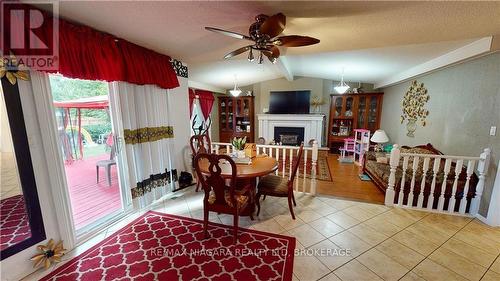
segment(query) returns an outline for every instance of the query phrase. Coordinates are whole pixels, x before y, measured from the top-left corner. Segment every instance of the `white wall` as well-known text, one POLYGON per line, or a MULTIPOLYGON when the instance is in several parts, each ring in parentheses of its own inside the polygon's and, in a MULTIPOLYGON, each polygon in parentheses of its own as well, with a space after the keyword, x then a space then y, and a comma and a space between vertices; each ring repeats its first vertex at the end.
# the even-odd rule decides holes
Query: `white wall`
MULTIPOLYGON (((56 241, 60 239, 60 235, 56 218, 54 204, 52 199, 51 188, 49 181, 47 168, 49 164, 46 160, 42 143, 42 138, 35 107, 34 96, 32 91, 30 82, 18 80, 24 117, 33 165, 38 194, 39 198, 46 235, 48 239, 39 243, 46 243, 51 237, 56 241)), ((36 253, 36 244, 6 259, 2 260, 0 264, 2 273, 1 280, 18 280, 33 271, 32 263, 29 259, 36 253)))
POLYGON ((169 98, 170 124, 174 127, 173 150, 172 149, 173 155, 172 159, 174 166, 177 170, 179 176, 180 172, 186 170, 184 160, 184 153, 186 149, 189 149, 190 129, 189 104, 188 83, 188 78, 178 77, 180 87, 168 90, 169 98))
POLYGON ((7 114, 6 109, 3 93, 0 88, 0 152, 13 152, 13 148, 11 134, 6 132, 10 132, 10 128, 7 114))
POLYGON ((419 82, 423 82, 428 91, 430 99, 425 107, 431 112, 427 119, 427 124, 424 128, 419 124, 416 130, 414 138, 406 137, 406 123, 400 124, 401 107, 400 103, 411 82, 406 82, 382 89, 384 93, 381 127, 387 132, 391 142, 403 145, 415 145, 431 143, 439 150, 446 154, 473 156, 478 156, 484 148, 492 148, 492 159, 479 213, 485 215, 490 198, 497 166, 500 155, 500 131, 494 136, 489 135, 490 126, 497 126, 500 130, 500 53, 496 53, 415 78, 419 82))

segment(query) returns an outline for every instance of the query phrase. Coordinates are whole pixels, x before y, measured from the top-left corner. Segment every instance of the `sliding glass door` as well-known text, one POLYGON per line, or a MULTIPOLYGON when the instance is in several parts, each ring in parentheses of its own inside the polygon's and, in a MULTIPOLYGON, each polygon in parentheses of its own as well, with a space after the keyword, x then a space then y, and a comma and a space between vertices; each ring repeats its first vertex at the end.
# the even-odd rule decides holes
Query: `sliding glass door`
POLYGON ((120 121, 110 98, 108 83, 99 81, 91 81, 67 78, 60 75, 50 75, 50 82, 57 125, 57 133, 59 146, 64 164, 67 187, 72 209, 72 215, 75 231, 78 237, 104 226, 124 213, 130 205, 127 193, 122 191, 123 173, 123 167, 120 160, 120 154, 122 146, 121 140, 117 135, 117 127, 120 128, 120 121))

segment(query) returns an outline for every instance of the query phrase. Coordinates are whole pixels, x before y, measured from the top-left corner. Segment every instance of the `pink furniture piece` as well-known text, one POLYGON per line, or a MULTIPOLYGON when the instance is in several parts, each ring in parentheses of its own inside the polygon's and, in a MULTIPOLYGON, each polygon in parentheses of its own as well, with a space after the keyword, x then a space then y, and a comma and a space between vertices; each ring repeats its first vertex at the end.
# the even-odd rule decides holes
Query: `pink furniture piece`
POLYGON ((348 138, 344 139, 344 145, 343 147, 339 149, 341 153, 341 160, 346 158, 349 157, 349 154, 353 154, 350 156, 353 157, 355 152, 355 139, 353 138, 348 138))
POLYGON ((355 136, 354 141, 354 162, 358 164, 359 166, 363 166, 364 156, 365 153, 369 151, 370 141, 370 131, 365 129, 354 129, 355 136), (357 162, 356 160, 357 157, 357 162))

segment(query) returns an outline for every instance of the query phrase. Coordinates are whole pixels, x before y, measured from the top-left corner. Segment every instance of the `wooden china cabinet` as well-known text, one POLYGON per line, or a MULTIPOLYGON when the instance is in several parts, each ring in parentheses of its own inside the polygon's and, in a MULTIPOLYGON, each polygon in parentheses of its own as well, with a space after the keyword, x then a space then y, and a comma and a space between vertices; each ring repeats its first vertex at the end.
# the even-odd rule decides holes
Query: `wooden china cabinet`
POLYGON ((366 129, 370 130, 372 134, 379 128, 382 106, 383 93, 363 93, 361 94, 332 94, 330 104, 330 113, 328 131, 328 145, 331 152, 338 153, 338 148, 343 146, 345 138, 353 138, 353 129, 366 129))
POLYGON ((219 137, 221 142, 231 142, 232 138, 237 137, 247 137, 247 142, 254 142, 254 130, 255 126, 254 121, 254 96, 231 97, 225 96, 223 97, 218 97, 219 123, 219 137))

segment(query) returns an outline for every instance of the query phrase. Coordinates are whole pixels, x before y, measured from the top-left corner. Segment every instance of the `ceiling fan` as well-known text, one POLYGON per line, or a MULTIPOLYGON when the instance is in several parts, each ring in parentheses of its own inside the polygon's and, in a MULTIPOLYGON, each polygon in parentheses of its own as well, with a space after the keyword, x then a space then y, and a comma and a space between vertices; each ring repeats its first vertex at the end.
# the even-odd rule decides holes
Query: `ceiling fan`
POLYGON ((249 51, 248 58, 249 62, 255 59, 253 51, 259 51, 259 56, 258 63, 263 64, 263 54, 274 64, 280 55, 280 52, 278 46, 285 47, 301 47, 316 44, 320 42, 318 39, 306 36, 295 35, 277 36, 281 34, 285 28, 286 22, 285 14, 279 13, 271 16, 260 14, 255 17, 256 22, 250 25, 249 30, 249 36, 238 33, 217 28, 211 27, 205 27, 205 29, 214 32, 240 39, 253 41, 253 44, 248 45, 233 51, 225 55, 223 59, 228 59, 243 53, 249 51))

